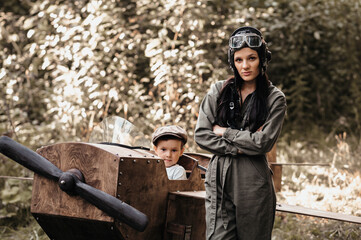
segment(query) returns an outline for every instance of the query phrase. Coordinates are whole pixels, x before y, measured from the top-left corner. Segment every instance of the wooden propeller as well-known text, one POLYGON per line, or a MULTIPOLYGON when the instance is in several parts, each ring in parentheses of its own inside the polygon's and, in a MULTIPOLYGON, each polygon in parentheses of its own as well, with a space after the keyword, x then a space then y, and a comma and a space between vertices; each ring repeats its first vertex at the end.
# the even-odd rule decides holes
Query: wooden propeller
POLYGON ((61 189, 70 195, 78 195, 87 201, 106 213, 110 216, 115 218, 135 229, 142 232, 144 231, 148 223, 148 217, 143 213, 133 207, 110 195, 104 192, 92 187, 85 183, 83 181, 82 173, 78 170, 72 169, 66 172, 62 171, 44 157, 29 149, 6 136, 2 136, 0 139, 0 152, 11 159, 32 171, 44 177, 57 181, 61 189))

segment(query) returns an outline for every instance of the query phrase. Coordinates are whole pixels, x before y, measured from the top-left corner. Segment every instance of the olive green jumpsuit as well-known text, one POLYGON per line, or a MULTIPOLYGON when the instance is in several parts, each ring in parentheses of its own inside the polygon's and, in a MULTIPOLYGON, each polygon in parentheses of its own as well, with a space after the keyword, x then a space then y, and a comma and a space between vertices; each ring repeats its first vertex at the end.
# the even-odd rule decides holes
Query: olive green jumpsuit
MULTIPOLYGON (((213 125, 215 125, 217 102, 224 81, 220 81, 213 85, 201 103, 195 133, 195 141, 202 148, 214 154, 209 164, 205 179, 206 195, 206 239, 216 239, 225 240, 229 239, 256 240, 271 239, 271 235, 275 216, 276 198, 270 170, 265 154, 270 151, 275 143, 280 133, 287 107, 285 95, 271 83, 267 103, 269 114, 261 129, 253 134, 248 128, 241 130, 227 128, 222 136, 217 136, 213 131, 213 125), (243 154, 238 154, 239 149, 243 154)), ((247 97, 241 107, 241 113, 248 104, 247 97)))

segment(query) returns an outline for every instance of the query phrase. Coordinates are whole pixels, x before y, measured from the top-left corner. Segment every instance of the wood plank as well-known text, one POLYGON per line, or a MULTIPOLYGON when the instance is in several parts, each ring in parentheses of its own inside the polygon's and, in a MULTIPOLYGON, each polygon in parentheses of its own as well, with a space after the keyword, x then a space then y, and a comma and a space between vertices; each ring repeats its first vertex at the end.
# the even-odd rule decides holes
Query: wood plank
POLYGON ((168 199, 166 222, 167 226, 170 224, 177 224, 191 227, 191 232, 190 236, 184 236, 190 238, 178 238, 166 232, 164 240, 183 239, 187 239, 194 240, 205 239, 205 232, 206 226, 205 219, 205 215, 204 198, 199 198, 189 197, 186 195, 176 195, 170 192, 168 199))
POLYGON ((171 222, 167 222, 166 230, 167 234, 167 236, 165 236, 166 240, 189 240, 191 239, 192 227, 191 225, 184 225, 171 222))
POLYGON ((272 167, 272 165, 279 166, 288 166, 286 165, 293 166, 291 165, 298 166, 332 166, 328 163, 310 163, 304 162, 306 163, 285 163, 273 162, 269 162, 272 167))
POLYGON ((26 180, 33 181, 33 178, 31 177, 23 177, 9 176, 0 176, 0 179, 7 179, 22 180, 26 180))
MULTIPOLYGON (((290 205, 282 203, 277 203, 276 206, 276 210, 280 212, 283 212, 303 215, 315 217, 341 221, 359 224, 361 224, 361 217, 345 214, 319 210, 292 205, 290 205)), ((205 199, 206 195, 205 191, 186 191, 182 192, 173 192, 170 194, 187 197, 196 198, 198 199, 201 198, 205 199)))
POLYGON ((205 199, 206 195, 206 192, 204 191, 179 191, 175 192, 171 192, 171 194, 182 196, 195 198, 200 199, 205 199))
MULTIPOLYGON (((164 239, 166 217, 167 215, 168 193, 176 191, 204 190, 204 182, 201 178, 200 170, 195 166, 198 163, 189 158, 182 158, 182 163, 187 170, 192 170, 188 180, 169 180, 166 172, 166 168, 162 159, 156 156, 150 158, 128 157, 121 157, 119 165, 119 180, 117 190, 117 196, 126 203, 129 204, 145 214, 149 217, 149 224, 144 232, 138 232, 124 224, 118 225, 118 228, 122 234, 130 239, 142 239, 153 240, 164 239)), ((193 202, 195 199, 188 199, 193 202)), ((176 210, 181 214, 183 212, 176 210)), ((200 202, 204 202, 203 198, 200 202)), ((177 222, 181 224, 188 224, 177 222)))
POLYGON ((282 187, 282 165, 273 165, 269 166, 271 167, 273 174, 272 179, 273 177, 274 187, 276 192, 280 192, 282 187))
POLYGON ((275 143, 273 147, 271 150, 271 151, 266 154, 267 160, 269 162, 277 162, 277 146, 275 143))
POLYGON ((276 205, 276 209, 277 211, 303 215, 316 217, 347 222, 359 224, 361 224, 361 217, 339 213, 325 211, 307 208, 299 206, 290 205, 282 203, 283 204, 277 203, 276 205))
MULTIPOLYGON (((210 160, 212 156, 211 154, 200 153, 196 153, 186 152, 188 153, 183 153, 185 154, 181 157, 180 162, 182 159, 182 157, 187 156, 194 158, 198 160, 198 164, 203 167, 206 168, 207 168, 210 160)), ((201 171, 201 172, 205 173, 202 171, 201 171)))
POLYGON ((120 224, 117 226, 120 232, 129 239, 146 239, 153 240, 162 239, 164 232, 168 190, 168 180, 163 160, 155 156, 154 158, 148 159, 143 159, 127 157, 122 157, 119 166, 119 180, 117 190, 117 196, 119 199, 137 209, 147 215, 149 219, 149 223, 144 232, 139 232, 131 228, 125 224, 120 224))

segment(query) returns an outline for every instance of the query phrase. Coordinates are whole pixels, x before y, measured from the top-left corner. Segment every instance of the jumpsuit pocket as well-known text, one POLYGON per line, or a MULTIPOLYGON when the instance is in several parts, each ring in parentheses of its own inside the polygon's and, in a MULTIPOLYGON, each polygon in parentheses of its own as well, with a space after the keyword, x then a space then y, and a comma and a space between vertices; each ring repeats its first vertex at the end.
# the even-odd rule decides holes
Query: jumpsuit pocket
POLYGON ((269 171, 270 169, 264 158, 264 156, 258 156, 260 157, 255 157, 248 160, 250 161, 252 166, 256 169, 256 171, 261 178, 266 181, 267 181, 268 177, 270 171, 269 171))

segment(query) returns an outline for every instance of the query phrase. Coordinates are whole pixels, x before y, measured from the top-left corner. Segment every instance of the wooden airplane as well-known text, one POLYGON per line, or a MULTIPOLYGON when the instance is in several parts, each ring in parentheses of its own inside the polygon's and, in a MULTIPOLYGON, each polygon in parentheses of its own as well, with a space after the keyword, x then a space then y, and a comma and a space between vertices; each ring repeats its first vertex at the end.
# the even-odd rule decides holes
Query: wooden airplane
MULTIPOLYGON (((3 135, 0 139, 0 152, 18 163, 35 172, 32 191, 31 212, 34 217, 50 239, 62 240, 135 239, 157 240, 162 239, 205 239, 204 174, 210 158, 208 154, 190 153, 183 154, 178 163, 187 170, 188 180, 169 180, 166 173, 164 162, 147 148, 110 143, 90 143, 74 142, 60 143, 43 147, 35 152, 3 135)), ((361 217, 315 210, 277 203, 277 211, 287 212, 327 218, 356 223, 361 223, 361 217)))

